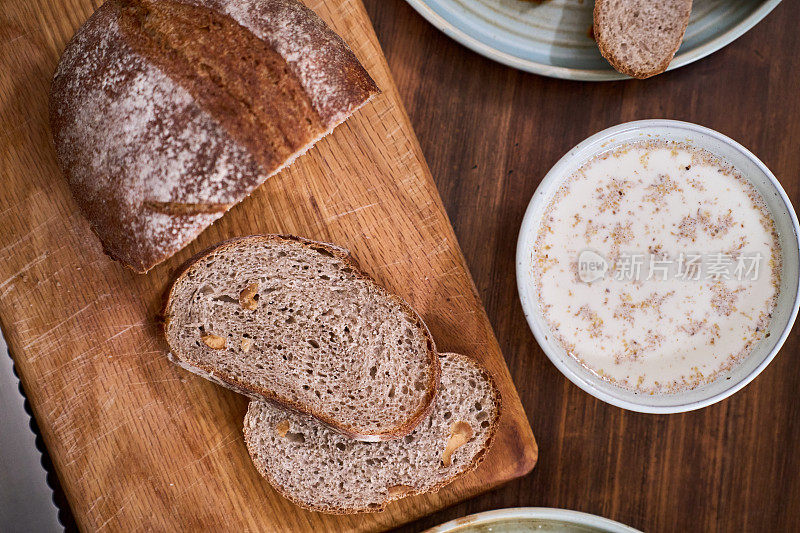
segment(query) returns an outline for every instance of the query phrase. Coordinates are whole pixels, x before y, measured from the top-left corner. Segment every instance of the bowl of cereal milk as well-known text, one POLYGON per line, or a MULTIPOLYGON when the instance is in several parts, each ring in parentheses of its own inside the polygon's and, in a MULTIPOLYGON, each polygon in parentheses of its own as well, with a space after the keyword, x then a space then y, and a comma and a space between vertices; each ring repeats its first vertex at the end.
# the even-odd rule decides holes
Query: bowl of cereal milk
POLYGON ((680 412, 700 408, 728 397, 754 379, 776 355, 790 331, 798 311, 798 221, 790 201, 774 175, 747 149, 724 135, 698 125, 670 120, 647 120, 622 124, 594 135, 571 150, 548 173, 533 196, 523 220, 517 247, 517 280, 521 302, 530 327, 546 355, 571 381, 597 398, 628 410, 656 413, 680 412))

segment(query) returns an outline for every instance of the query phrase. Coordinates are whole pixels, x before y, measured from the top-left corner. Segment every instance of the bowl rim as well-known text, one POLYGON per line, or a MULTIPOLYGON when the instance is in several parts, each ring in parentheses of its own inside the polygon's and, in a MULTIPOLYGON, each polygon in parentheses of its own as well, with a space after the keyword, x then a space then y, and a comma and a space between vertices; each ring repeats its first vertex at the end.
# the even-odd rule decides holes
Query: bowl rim
POLYGON ((791 201, 778 180, 765 164, 749 150, 736 141, 719 132, 694 123, 668 119, 647 119, 623 123, 603 130, 589 137, 572 148, 553 165, 534 192, 524 215, 517 242, 516 257, 516 277, 518 293, 526 320, 538 344, 550 360, 570 381, 589 394, 609 404, 632 411, 655 414, 665 414, 685 412, 702 408, 723 400, 736 393, 755 379, 775 357, 785 342, 794 324, 800 305, 800 282, 795 291, 792 310, 786 323, 774 346, 758 366, 740 380, 732 383, 728 388, 705 399, 665 406, 647 405, 623 399, 595 386, 601 380, 587 372, 583 375, 576 373, 562 361, 553 348, 552 341, 545 339, 534 323, 533 316, 539 314, 538 300, 527 298, 523 284, 527 279, 525 269, 529 263, 525 249, 529 234, 538 228, 539 222, 535 216, 537 196, 556 182, 566 178, 565 172, 572 164, 577 155, 591 145, 605 146, 602 141, 610 142, 621 134, 667 128, 671 129, 689 131, 711 137, 739 151, 763 172, 782 201, 791 220, 796 245, 800 251, 800 225, 791 201))
POLYGON ((613 520, 604 517, 583 512, 566 509, 543 507, 512 507, 476 513, 452 520, 427 530, 423 533, 442 533, 451 532, 455 533, 471 526, 490 525, 496 522, 517 519, 534 519, 559 521, 574 525, 586 526, 606 531, 610 533, 641 533, 639 530, 613 520))

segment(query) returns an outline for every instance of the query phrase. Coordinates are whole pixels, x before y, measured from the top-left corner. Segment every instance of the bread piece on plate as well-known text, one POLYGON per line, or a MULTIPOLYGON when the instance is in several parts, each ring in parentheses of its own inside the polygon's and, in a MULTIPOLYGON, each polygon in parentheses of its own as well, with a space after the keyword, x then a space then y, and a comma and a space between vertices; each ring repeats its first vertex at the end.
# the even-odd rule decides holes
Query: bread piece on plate
POLYGON ((650 77, 665 71, 680 46, 689 21, 693 0, 596 0, 594 10, 594 35, 601 53, 612 66, 620 72, 641 79, 650 77))
POLYGON ((358 442, 334 432, 307 416, 291 413, 267 403, 251 401, 244 423, 245 440, 255 466, 277 491, 294 503, 310 510, 339 514, 381 511, 389 502, 409 495, 435 491, 476 467, 484 458, 490 446, 499 421, 501 406, 500 395, 489 374, 471 358, 456 354, 442 354, 441 388, 430 416, 405 438, 377 443, 358 442))
POLYGON ((378 92, 376 85, 341 38, 298 0, 108 0, 85 22, 66 47, 52 82, 50 102, 50 121, 59 164, 66 175, 75 200, 102 243, 107 254, 142 273, 176 253, 234 205, 317 142, 378 92))
POLYGON ((289 236, 263 235, 229 240, 195 257, 178 277, 170 290, 165 308, 165 333, 173 361, 182 367, 255 398, 263 398, 307 414, 356 439, 372 441, 396 438, 409 434, 430 411, 439 383, 439 362, 430 333, 418 315, 400 298, 387 292, 357 266, 346 250, 331 245, 289 236))

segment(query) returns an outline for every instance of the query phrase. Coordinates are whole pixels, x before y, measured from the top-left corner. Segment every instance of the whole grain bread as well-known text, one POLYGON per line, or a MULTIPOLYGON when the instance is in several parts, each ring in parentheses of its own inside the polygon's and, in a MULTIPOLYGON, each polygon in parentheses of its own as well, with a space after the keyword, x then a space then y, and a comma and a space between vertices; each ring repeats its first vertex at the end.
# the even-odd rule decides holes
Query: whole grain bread
POLYGON ((601 53, 616 70, 636 78, 647 78, 665 71, 680 46, 689 21, 693 0, 596 0, 594 10, 594 21, 593 32, 601 53))
POLYGON ((289 412, 268 403, 251 401, 244 423, 245 440, 252 459, 259 472, 284 496, 298 505, 311 510, 339 514, 380 511, 391 501, 407 496, 436 490, 476 467, 484 458, 491 444, 501 413, 501 397, 490 375, 471 358, 456 354, 442 354, 441 389, 430 416, 405 438, 377 443, 358 442, 330 430, 310 417, 289 412))
POLYGON ((109 255, 142 273, 174 254, 272 175, 288 165, 378 92, 376 85, 341 38, 298 0, 107 0, 76 33, 64 51, 52 82, 50 101, 50 121, 58 162, 68 179, 75 200, 109 255))
POLYGON ((177 278, 170 289, 164 311, 164 330, 173 361, 184 368, 255 398, 265 399, 310 415, 353 438, 372 441, 396 438, 409 434, 431 409, 439 380, 439 363, 432 338, 422 320, 402 299, 387 292, 359 268, 347 251, 332 245, 289 236, 260 235, 228 240, 195 257, 177 278))

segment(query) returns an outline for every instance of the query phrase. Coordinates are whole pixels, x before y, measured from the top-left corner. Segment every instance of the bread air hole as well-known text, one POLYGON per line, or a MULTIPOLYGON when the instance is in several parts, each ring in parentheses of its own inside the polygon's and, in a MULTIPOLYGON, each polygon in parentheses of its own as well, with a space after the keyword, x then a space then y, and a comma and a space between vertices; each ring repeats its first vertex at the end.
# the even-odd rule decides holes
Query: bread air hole
POLYGON ((310 247, 314 250, 324 256, 330 257, 334 257, 334 254, 330 252, 330 251, 320 247, 310 247))
POLYGON ((202 296, 206 296, 211 294, 215 291, 214 290, 211 286, 207 285, 202 285, 201 287, 197 289, 196 295, 197 297, 202 296))
POLYGON ((305 438, 303 434, 301 433, 287 432, 285 437, 290 441, 294 443, 303 443, 305 442, 305 438))

